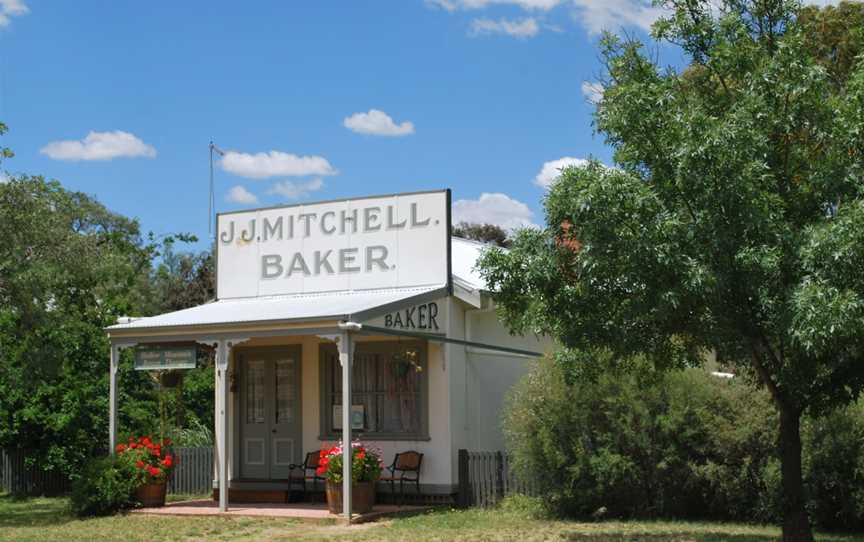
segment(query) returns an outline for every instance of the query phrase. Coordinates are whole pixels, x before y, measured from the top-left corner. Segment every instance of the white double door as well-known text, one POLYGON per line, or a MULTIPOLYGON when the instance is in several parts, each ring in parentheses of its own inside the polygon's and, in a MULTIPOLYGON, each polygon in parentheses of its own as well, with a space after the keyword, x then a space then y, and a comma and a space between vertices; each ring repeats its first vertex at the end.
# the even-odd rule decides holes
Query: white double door
POLYGON ((289 478, 290 470, 288 466, 302 462, 302 425, 300 395, 300 378, 301 348, 291 347, 247 349, 239 353, 238 359, 241 376, 239 385, 240 451, 240 475, 245 479, 285 480, 289 478))

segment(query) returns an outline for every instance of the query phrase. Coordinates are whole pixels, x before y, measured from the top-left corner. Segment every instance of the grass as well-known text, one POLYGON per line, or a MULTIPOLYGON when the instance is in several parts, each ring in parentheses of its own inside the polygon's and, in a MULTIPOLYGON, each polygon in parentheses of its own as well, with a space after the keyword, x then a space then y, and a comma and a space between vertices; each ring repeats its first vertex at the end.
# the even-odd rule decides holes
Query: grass
MULTIPOLYGON (((443 510, 415 516, 349 527, 331 523, 310 523, 287 519, 196 517, 166 517, 123 514, 105 518, 77 519, 68 514, 68 501, 63 498, 16 498, 0 494, 0 540, 19 541, 55 540, 93 542, 103 540, 143 541, 154 542, 165 540, 350 540, 369 541, 430 540, 493 541, 497 540, 591 542, 635 541, 650 542, 668 541, 693 542, 770 542, 778 539, 779 529, 773 527, 732 524, 658 521, 654 522, 612 521, 593 523, 540 519, 529 512, 515 507, 493 510, 443 510)), ((864 536, 820 534, 816 538, 821 542, 839 542, 864 541, 864 536)))

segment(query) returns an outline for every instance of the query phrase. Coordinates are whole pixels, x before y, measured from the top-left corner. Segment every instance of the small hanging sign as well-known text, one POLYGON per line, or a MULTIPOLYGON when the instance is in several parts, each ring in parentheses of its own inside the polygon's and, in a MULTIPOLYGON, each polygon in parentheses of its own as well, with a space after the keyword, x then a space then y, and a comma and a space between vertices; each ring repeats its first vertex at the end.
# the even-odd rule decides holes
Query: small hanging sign
POLYGON ((187 346, 145 346, 136 348, 134 369, 139 370, 157 370, 180 369, 191 369, 196 367, 197 357, 197 346, 193 345, 187 346))

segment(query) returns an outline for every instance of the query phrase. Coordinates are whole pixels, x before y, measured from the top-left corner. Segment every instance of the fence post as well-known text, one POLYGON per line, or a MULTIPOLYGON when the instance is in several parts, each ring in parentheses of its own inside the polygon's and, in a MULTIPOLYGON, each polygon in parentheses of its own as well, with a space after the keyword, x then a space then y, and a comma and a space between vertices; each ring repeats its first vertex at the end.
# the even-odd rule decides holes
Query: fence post
POLYGON ((467 508, 470 504, 470 495, 469 466, 469 460, 468 451, 465 449, 458 449, 458 501, 457 503, 460 508, 467 508))
POLYGON ((495 502, 497 503, 504 495, 504 480, 503 465, 504 467, 503 455, 501 451, 495 451, 495 472, 496 476, 494 492, 495 490, 495 502))

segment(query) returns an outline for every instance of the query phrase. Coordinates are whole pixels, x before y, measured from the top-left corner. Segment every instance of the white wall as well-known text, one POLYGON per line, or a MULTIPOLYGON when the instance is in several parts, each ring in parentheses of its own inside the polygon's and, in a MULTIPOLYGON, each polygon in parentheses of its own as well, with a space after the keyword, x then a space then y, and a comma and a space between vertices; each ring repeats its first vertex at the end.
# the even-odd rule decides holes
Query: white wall
MULTIPOLYGON (((502 409, 508 392, 528 370, 531 359, 525 356, 471 347, 465 347, 464 386, 465 391, 465 430, 464 448, 474 451, 496 451, 505 449, 502 425, 502 409)), ((499 321, 493 309, 469 310, 465 314, 466 340, 539 352, 547 352, 553 344, 548 339, 531 336, 512 336, 499 321)))

